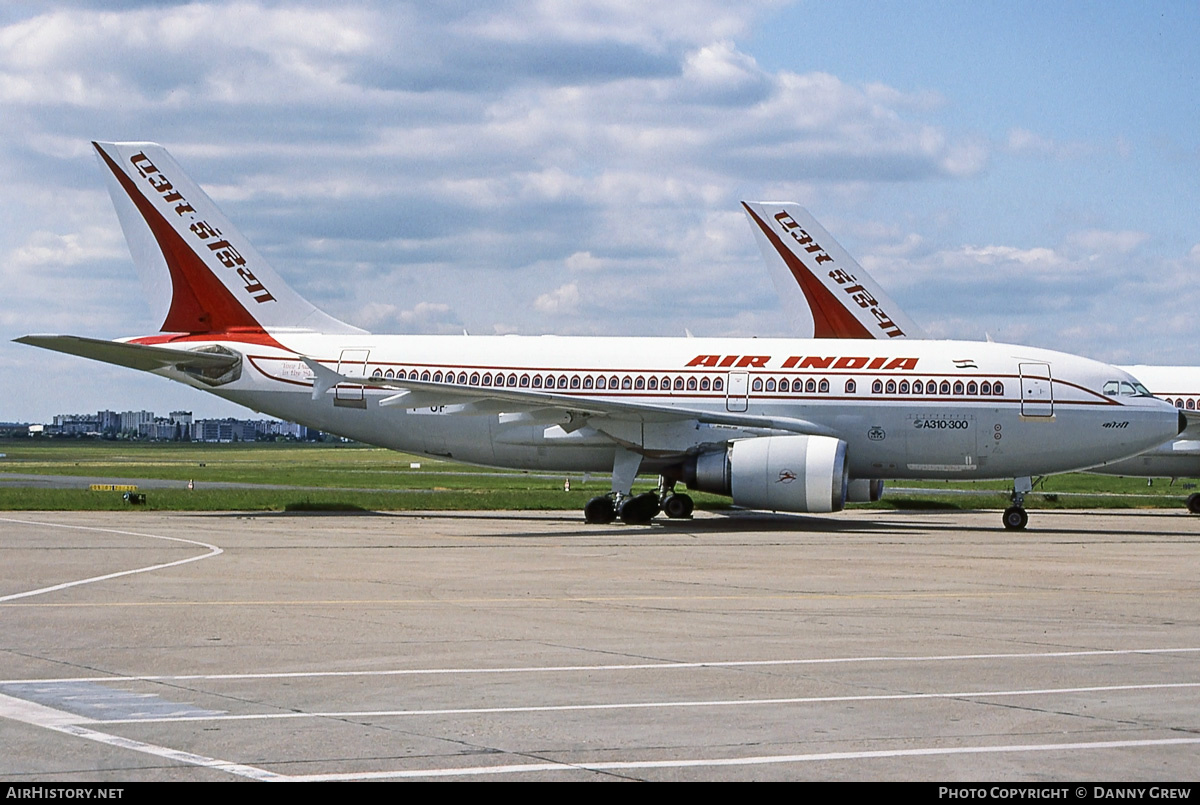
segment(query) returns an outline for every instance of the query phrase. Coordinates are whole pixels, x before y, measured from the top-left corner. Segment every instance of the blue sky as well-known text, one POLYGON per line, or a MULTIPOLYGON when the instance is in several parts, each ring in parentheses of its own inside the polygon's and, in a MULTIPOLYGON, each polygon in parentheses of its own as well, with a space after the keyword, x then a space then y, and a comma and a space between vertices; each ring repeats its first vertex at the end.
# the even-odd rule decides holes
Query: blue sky
POLYGON ((575 3, 9 3, 0 12, 0 418, 41 421, 67 411, 185 408, 202 417, 246 412, 163 380, 10 343, 18 335, 50 331, 112 338, 155 331, 88 143, 92 138, 162 142, 298 290, 339 318, 378 332, 621 334, 788 335, 788 325, 736 202, 745 197, 804 203, 934 337, 1025 342, 1121 363, 1192 363, 1200 265, 1200 3, 653 3, 607 0, 575 3))

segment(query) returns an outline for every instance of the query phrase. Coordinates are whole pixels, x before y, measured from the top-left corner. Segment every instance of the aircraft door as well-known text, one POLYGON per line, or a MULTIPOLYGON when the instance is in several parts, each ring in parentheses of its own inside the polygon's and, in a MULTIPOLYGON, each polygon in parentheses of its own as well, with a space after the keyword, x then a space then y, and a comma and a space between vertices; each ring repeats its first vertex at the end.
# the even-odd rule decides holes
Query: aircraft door
POLYGON ((1052 380, 1050 365, 1046 363, 1020 363, 1022 415, 1028 417, 1052 418, 1054 414, 1052 380))
MULTIPOLYGON (((367 361, 369 354, 369 349, 343 349, 340 355, 337 369, 338 373, 348 376, 365 378, 367 373, 367 361)), ((360 385, 353 385, 339 384, 335 389, 334 406, 366 409, 364 395, 364 387, 360 385)))
POLYGON ((749 381, 747 372, 735 372, 728 372, 727 381, 727 410, 731 412, 745 412, 748 408, 749 381))

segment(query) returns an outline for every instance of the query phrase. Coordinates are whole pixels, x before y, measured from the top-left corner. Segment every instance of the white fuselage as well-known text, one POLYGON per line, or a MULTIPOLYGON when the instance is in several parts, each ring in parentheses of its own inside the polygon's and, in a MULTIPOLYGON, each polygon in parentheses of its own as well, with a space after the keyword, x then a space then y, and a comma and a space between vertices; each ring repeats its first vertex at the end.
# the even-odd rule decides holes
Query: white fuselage
MULTIPOLYGON (((1200 477, 1200 427, 1193 425, 1177 437, 1126 460, 1111 463, 1094 469, 1097 473, 1143 477, 1200 477)), ((1159 398, 1194 417, 1200 408, 1200 366, 1165 366, 1137 365, 1120 368, 1133 374, 1159 398)))
POLYGON ((640 421, 591 414, 583 426, 568 424, 561 406, 547 406, 546 414, 497 401, 459 403, 443 400, 419 407, 387 403, 397 389, 371 386, 397 376, 463 386, 551 392, 559 396, 803 420, 846 442, 851 477, 957 479, 1009 478, 1093 467, 1122 459, 1170 439, 1177 431, 1177 415, 1168 405, 1150 398, 1104 396, 1104 382, 1129 378, 1115 367, 1059 352, 993 343, 920 341, 898 343, 846 340, 325 335, 275 332, 276 346, 192 337, 169 344, 180 349, 218 343, 245 356, 239 377, 215 388, 173 369, 158 372, 268 414, 376 445, 483 465, 563 471, 611 471, 615 446, 626 446, 644 455, 642 471, 653 471, 736 439, 770 434, 770 429, 641 417, 640 421), (344 383, 314 400, 312 373, 296 354, 308 356, 340 374, 365 378, 365 386, 344 383))

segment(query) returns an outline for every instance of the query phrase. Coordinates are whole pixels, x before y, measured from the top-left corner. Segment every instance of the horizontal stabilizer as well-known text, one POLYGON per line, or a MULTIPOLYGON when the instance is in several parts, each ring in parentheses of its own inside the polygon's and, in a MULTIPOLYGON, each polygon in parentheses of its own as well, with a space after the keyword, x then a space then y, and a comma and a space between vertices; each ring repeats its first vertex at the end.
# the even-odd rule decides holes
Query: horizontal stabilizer
POLYGON ((65 335, 29 335, 15 339, 16 342, 144 371, 152 371, 167 368, 202 370, 223 370, 232 368, 240 362, 240 356, 223 352, 205 352, 65 335))

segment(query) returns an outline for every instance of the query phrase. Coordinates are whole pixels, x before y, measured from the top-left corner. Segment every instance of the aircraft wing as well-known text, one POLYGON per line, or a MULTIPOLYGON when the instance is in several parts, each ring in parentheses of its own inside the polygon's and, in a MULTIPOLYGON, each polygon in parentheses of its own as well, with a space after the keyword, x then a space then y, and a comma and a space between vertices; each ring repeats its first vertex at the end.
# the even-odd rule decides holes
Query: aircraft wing
POLYGON ((381 401, 379 405, 412 408, 450 404, 502 403, 507 410, 530 411, 559 410, 569 415, 575 427, 581 427, 592 417, 639 422, 688 422, 780 431, 800 434, 837 436, 833 430, 810 421, 792 417, 777 417, 611 400, 525 389, 470 386, 395 378, 364 377, 339 374, 313 359, 302 356, 302 360, 314 373, 313 399, 318 399, 329 390, 342 383, 395 390, 400 393, 381 401))
POLYGON ((28 335, 14 340, 21 343, 144 371, 151 371, 167 368, 202 370, 229 370, 240 363, 240 356, 225 352, 188 350, 66 335, 28 335))

